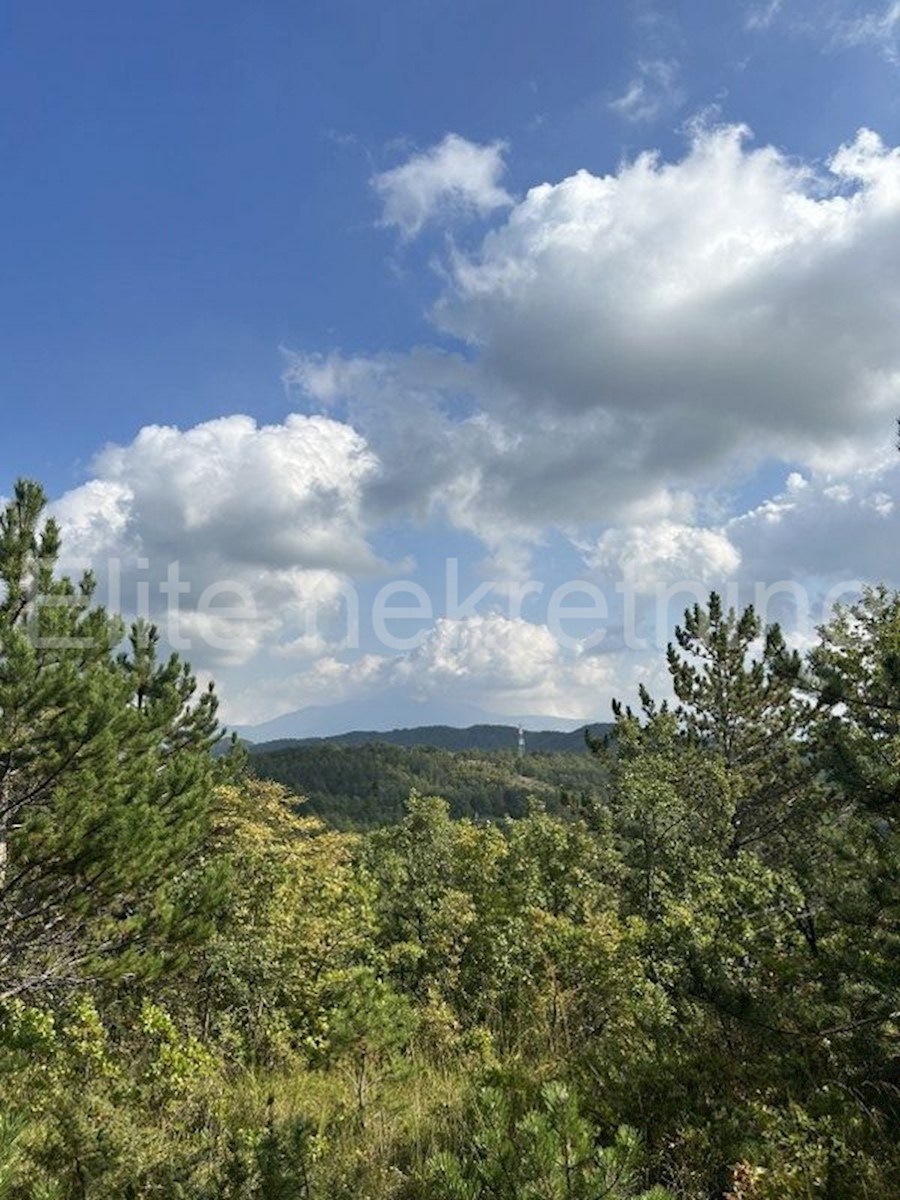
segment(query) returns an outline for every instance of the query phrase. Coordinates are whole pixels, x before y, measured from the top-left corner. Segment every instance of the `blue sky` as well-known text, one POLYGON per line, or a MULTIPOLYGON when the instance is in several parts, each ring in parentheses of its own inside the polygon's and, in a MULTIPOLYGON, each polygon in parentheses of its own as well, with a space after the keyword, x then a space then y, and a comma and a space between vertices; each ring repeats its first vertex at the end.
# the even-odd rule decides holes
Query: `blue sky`
POLYGON ((426 704, 449 696, 500 715, 605 716, 609 698, 658 675, 652 654, 615 646, 622 613, 610 615, 609 651, 554 645, 545 599, 560 583, 581 578, 613 596, 619 577, 798 580, 819 594, 833 581, 892 574, 895 539, 890 425, 899 366, 889 337, 900 291, 896 144, 900 143, 900 4, 796 1, 721 4, 437 2, 66 4, 11 4, 0 19, 3 262, 0 385, 7 434, 0 444, 0 493, 22 474, 45 482, 78 555, 152 581, 152 594, 177 556, 196 596, 215 579, 237 579, 256 607, 228 652, 208 647, 193 622, 188 658, 220 680, 228 716, 247 722, 301 706, 416 691, 426 704), (386 580, 411 579, 434 599, 417 648, 387 653, 366 619, 356 646, 331 631, 304 636, 313 586, 333 604, 352 586, 366 614, 386 580), (467 588, 493 583, 475 615, 447 616, 446 559, 457 558, 467 588), (530 578, 546 585, 511 616, 509 588, 530 578))

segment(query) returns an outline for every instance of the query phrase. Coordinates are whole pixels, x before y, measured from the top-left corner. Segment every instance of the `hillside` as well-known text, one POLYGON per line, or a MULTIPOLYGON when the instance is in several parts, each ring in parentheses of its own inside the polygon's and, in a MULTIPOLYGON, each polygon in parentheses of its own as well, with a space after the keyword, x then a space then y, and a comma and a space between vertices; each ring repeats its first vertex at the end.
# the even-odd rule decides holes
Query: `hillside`
MULTIPOLYGON (((531 796, 540 800, 551 813, 580 806, 604 793, 604 773, 597 760, 585 750, 582 736, 582 751, 530 752, 520 759, 514 751, 451 750, 424 745, 401 745, 370 741, 361 744, 343 743, 339 739, 283 747, 253 748, 250 765, 257 777, 277 781, 307 799, 308 809, 340 828, 376 826, 399 820, 410 791, 444 796, 453 816, 489 819, 525 816, 531 796)), ((410 735, 422 731, 399 731, 410 735)))
MULTIPOLYGON (((247 744, 252 753, 270 753, 294 747, 319 745, 325 742, 338 745, 355 746, 377 743, 411 747, 430 747, 454 751, 512 751, 517 747, 518 727, 513 725, 477 724, 462 728, 441 724, 386 730, 355 730, 325 737, 283 738, 247 744)), ((585 734, 588 729, 595 735, 601 735, 613 729, 611 724, 598 723, 568 731, 550 729, 525 731, 527 752, 564 753, 584 754, 585 750, 585 734)))

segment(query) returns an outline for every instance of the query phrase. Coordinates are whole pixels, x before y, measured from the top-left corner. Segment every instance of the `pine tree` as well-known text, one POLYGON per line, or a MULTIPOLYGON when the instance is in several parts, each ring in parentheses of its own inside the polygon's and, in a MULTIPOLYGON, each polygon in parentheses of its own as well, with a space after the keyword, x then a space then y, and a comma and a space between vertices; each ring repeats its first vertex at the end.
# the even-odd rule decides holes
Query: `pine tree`
POLYGON ((184 916, 174 898, 175 885, 203 840, 214 767, 209 751, 217 739, 216 702, 212 689, 196 698, 196 680, 176 656, 159 662, 157 630, 141 621, 131 628, 127 651, 117 652, 125 637, 122 623, 94 603, 95 581, 88 572, 78 583, 56 573, 61 538, 56 523, 45 516, 46 496, 38 484, 21 480, 0 518, 0 998, 35 988, 73 984, 114 961, 123 972, 146 968, 153 939, 184 916))
POLYGON ((886 819, 895 819, 900 791, 900 595, 882 586, 867 589, 858 603, 837 609, 831 621, 820 630, 821 641, 810 654, 811 684, 818 699, 817 724, 817 745, 830 775, 848 797, 871 813, 886 819))
POLYGON ((900 594, 882 586, 866 588, 857 603, 838 607, 830 621, 820 631, 820 641, 810 655, 811 684, 819 698, 813 740, 819 763, 832 789, 833 824, 826 899, 833 936, 827 950, 835 969, 847 982, 840 995, 847 1004, 845 1023, 855 1031, 858 1055, 869 1057, 869 1077, 896 1096, 899 1078, 896 1025, 900 1012, 900 760, 900 594))
POLYGON ((730 854, 747 847, 771 854, 782 849, 800 819, 809 798, 813 766, 802 737, 808 713, 796 694, 802 666, 799 654, 787 650, 779 625, 764 626, 751 605, 738 615, 734 609, 724 610, 719 595, 711 593, 706 610, 697 605, 685 612, 684 624, 675 629, 676 645, 669 644, 667 656, 682 731, 691 742, 719 756, 729 780, 732 801, 730 854))

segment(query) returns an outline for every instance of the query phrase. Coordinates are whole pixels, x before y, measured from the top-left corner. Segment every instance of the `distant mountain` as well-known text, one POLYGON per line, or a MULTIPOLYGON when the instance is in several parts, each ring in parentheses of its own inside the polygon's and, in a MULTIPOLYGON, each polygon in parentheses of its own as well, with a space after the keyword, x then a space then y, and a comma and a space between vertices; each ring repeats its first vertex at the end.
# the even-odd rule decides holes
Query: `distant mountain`
MULTIPOLYGON (((356 730, 325 737, 297 738, 280 738, 249 744, 247 748, 253 753, 270 754, 295 747, 307 747, 325 743, 341 746, 356 746, 384 744, 406 747, 429 747, 451 751, 515 751, 518 743, 518 727, 513 725, 477 724, 464 728, 442 725, 432 725, 389 730, 356 730)), ((525 734, 526 753, 580 753, 586 750, 585 731, 588 727, 598 737, 613 728, 608 723, 580 727, 570 731, 550 730, 528 730, 525 734)))
POLYGON ((498 716, 472 705, 450 702, 416 700, 400 689, 391 689, 374 698, 322 706, 308 706, 257 725, 232 726, 239 737, 257 743, 288 739, 292 740, 331 737, 355 730, 386 732, 409 728, 438 727, 470 728, 474 726, 496 726, 499 720, 510 726, 521 724, 527 730, 576 730, 583 722, 544 716, 498 716))

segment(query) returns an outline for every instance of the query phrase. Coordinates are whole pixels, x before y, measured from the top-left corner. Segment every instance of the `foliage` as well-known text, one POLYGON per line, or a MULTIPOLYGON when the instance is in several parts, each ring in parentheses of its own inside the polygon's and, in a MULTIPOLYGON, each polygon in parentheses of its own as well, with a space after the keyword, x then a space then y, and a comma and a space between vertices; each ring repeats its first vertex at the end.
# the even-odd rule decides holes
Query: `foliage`
POLYGON ((463 1153, 441 1152, 426 1163, 427 1194, 452 1200, 568 1200, 667 1200, 669 1194, 657 1186, 645 1192, 640 1185, 645 1158, 636 1131, 622 1126, 609 1146, 597 1147, 592 1126, 580 1115, 578 1102, 566 1086, 552 1081, 541 1088, 535 1105, 518 1115, 514 1096, 497 1088, 483 1088, 476 1097, 470 1119, 471 1135, 463 1153))
POLYGON ((213 767, 208 752, 217 736, 216 701, 211 690, 195 700, 196 684, 189 670, 175 656, 160 664, 156 630, 139 622, 131 631, 126 651, 115 652, 123 633, 119 622, 93 603, 94 580, 88 574, 77 584, 53 573, 60 548, 57 526, 44 515, 45 497, 38 485, 20 481, 0 521, 0 996, 78 982, 81 977, 114 968, 121 974, 148 973, 173 952, 203 913, 203 897, 188 897, 178 888, 185 861, 204 840, 213 767))
POLYGON ((512 751, 453 751, 427 746, 398 746, 375 741, 352 747, 330 741, 287 746, 270 751, 263 747, 250 754, 250 768, 261 778, 274 780, 306 798, 308 810, 338 828, 369 828, 402 820, 406 800, 411 792, 439 795, 448 802, 453 817, 492 820, 526 815, 530 796, 539 797, 550 811, 559 813, 599 801, 605 792, 605 776, 601 766, 585 752, 582 739, 579 752, 529 752, 521 759, 512 751))
POLYGON ((216 928, 198 950, 167 1003, 183 1003, 185 974, 190 978, 189 1000, 206 1033, 235 1045, 235 1051, 260 1063, 277 1061, 283 1054, 303 1047, 314 1052, 326 1037, 323 998, 333 979, 364 958, 373 933, 372 897, 352 866, 354 840, 328 830, 317 818, 298 815, 296 801, 276 785, 251 780, 217 787, 211 806, 213 831, 208 848, 219 872, 222 892, 216 913, 216 928))
POLYGON ((738 614, 732 609, 725 611, 718 595, 712 592, 707 610, 697 604, 685 613, 684 625, 676 627, 676 644, 668 647, 668 663, 675 694, 680 703, 676 711, 683 734, 722 762, 728 781, 731 832, 728 850, 732 855, 748 845, 775 856, 801 821, 809 805, 813 767, 800 738, 808 712, 796 694, 802 665, 798 652, 789 652, 777 624, 764 629, 751 605, 738 614))

